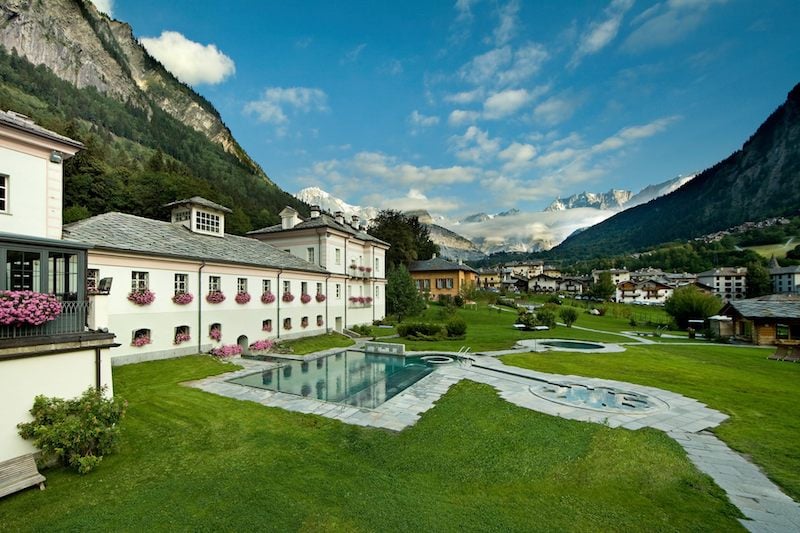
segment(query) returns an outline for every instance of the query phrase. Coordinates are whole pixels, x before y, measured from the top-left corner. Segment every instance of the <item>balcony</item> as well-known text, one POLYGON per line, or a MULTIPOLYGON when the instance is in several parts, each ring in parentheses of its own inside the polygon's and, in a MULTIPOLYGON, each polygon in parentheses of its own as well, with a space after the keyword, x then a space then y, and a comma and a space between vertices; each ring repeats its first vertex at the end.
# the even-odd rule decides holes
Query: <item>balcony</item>
POLYGON ((8 325, 0 325, 0 341, 7 339, 62 335, 85 332, 85 329, 87 312, 89 308, 89 302, 85 301, 66 301, 61 302, 62 308, 61 314, 52 321, 37 326, 29 325, 18 326, 8 325))

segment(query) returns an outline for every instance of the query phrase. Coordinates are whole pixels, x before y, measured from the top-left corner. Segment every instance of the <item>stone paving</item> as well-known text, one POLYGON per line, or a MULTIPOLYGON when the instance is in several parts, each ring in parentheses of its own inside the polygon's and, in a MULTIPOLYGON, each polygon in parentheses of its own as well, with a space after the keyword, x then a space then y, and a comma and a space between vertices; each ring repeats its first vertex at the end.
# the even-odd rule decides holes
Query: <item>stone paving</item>
POLYGON ((501 397, 516 405, 547 414, 573 420, 596 423, 633 430, 649 427, 664 431, 684 448, 693 464, 726 491, 730 500, 748 519, 740 521, 748 531, 770 533, 800 531, 800 505, 784 494, 755 466, 707 431, 729 417, 695 400, 666 390, 611 380, 551 374, 504 365, 496 356, 520 351, 516 349, 488 354, 473 354, 461 362, 442 366, 404 391, 374 409, 359 408, 229 383, 229 379, 276 367, 280 364, 238 359, 234 361, 245 369, 192 382, 187 385, 219 395, 302 413, 324 416, 350 424, 400 431, 415 424, 451 386, 463 379, 487 384, 496 389, 501 397), (594 388, 603 387, 643 394, 652 399, 653 407, 640 411, 611 412, 550 401, 531 393, 531 385, 543 381, 576 384, 594 388))

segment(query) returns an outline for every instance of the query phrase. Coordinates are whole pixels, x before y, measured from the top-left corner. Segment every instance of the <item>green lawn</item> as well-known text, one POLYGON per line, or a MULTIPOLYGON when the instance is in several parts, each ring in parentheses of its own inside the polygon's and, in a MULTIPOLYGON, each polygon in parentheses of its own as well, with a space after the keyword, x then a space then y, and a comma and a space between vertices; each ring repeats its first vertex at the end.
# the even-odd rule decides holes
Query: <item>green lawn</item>
POLYGON ((607 378, 663 388, 692 397, 719 411, 729 414, 731 418, 714 432, 731 447, 750 457, 765 470, 769 477, 781 486, 796 500, 800 500, 800 448, 797 443, 800 432, 800 410, 796 407, 800 393, 800 365, 766 360, 769 350, 753 348, 728 347, 699 344, 695 346, 642 345, 628 346, 626 352, 612 355, 593 355, 557 352, 503 356, 504 363, 547 372, 607 378))
POLYGON ((400 433, 357 427, 312 415, 303 415, 226 398, 178 385, 182 382, 229 370, 231 366, 199 356, 118 367, 114 371, 116 393, 130 402, 119 453, 106 458, 96 471, 83 477, 61 469, 47 470, 48 490, 27 490, 0 501, 0 531, 135 531, 168 530, 238 531, 259 530, 286 531, 725 531, 742 530, 735 518, 740 515, 711 480, 694 469, 678 444, 657 430, 630 431, 557 418, 525 410, 501 400, 490 387, 469 382, 458 383, 413 427, 400 433))
POLYGON ((356 343, 351 339, 341 334, 334 332, 320 335, 284 341, 280 343, 281 346, 291 348, 293 354, 303 355, 333 348, 344 347, 348 347, 356 343))
POLYGON ((800 243, 800 238, 794 236, 788 246, 787 245, 788 240, 781 243, 775 244, 751 246, 743 247, 754 251, 763 257, 770 258, 774 255, 776 258, 781 259, 786 257, 786 253, 791 250, 800 243))

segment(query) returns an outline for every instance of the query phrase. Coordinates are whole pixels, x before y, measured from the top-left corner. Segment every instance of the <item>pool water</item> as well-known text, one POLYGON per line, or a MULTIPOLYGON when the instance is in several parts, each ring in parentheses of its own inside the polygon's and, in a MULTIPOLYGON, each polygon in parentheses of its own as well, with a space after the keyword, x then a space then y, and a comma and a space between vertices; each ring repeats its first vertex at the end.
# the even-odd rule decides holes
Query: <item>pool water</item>
POLYGON ((612 411, 642 411, 657 407, 648 396, 630 391, 624 391, 607 387, 590 387, 579 384, 567 384, 546 382, 541 386, 530 387, 531 392, 540 397, 556 402, 594 409, 612 411))
POLYGON ((421 357, 406 357, 394 355, 374 355, 356 351, 345 351, 308 361, 287 361, 279 367, 228 380, 233 383, 263 389, 282 392, 308 398, 360 407, 374 408, 395 396, 425 376, 431 373, 436 362, 427 362, 421 357))
POLYGON ((554 340, 552 341, 541 341, 539 345, 568 349, 585 350, 604 349, 603 345, 587 342, 560 340, 554 340))

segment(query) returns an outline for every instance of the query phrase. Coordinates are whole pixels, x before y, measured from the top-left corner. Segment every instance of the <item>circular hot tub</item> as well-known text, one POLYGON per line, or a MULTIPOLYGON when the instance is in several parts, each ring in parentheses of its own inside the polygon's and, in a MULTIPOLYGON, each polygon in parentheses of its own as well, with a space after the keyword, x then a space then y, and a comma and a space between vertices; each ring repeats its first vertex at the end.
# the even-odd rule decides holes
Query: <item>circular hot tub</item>
POLYGON ((453 363, 455 360, 451 357, 443 355, 427 355, 420 358, 427 363, 436 365, 441 364, 446 364, 453 363))

